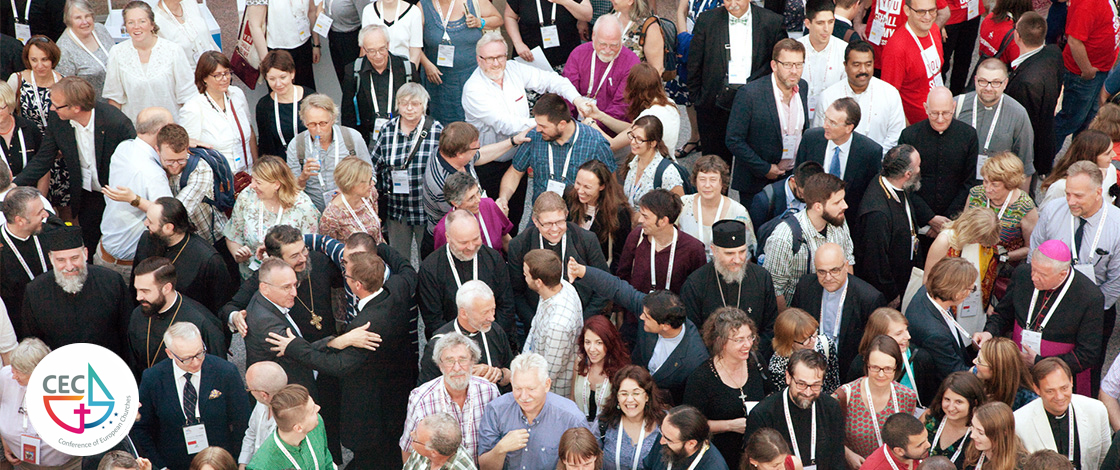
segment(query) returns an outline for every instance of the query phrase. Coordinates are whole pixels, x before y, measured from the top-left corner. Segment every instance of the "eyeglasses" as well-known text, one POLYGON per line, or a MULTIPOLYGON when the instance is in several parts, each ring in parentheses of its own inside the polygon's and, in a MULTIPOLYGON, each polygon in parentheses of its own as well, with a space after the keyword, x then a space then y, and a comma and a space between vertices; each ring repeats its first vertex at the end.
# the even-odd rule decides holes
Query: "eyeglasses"
POLYGON ((231 77, 232 73, 228 70, 224 72, 218 72, 210 74, 209 77, 214 79, 217 80, 227 79, 231 77))
POLYGON ((204 358, 207 352, 207 348, 204 344, 202 351, 194 355, 184 358, 179 356, 169 349, 167 349, 175 359, 184 364, 193 362, 197 359, 200 360, 204 358))
POLYGON ((814 392, 819 392, 823 386, 823 382, 811 384, 795 379, 793 382, 794 388, 800 391, 810 390, 814 392))
POLYGON ((171 166, 169 165, 182 166, 188 163, 188 158, 184 158, 180 159, 166 159, 164 160, 165 164, 171 166))
POLYGON ((843 265, 834 268, 828 269, 817 269, 816 274, 820 277, 828 277, 839 278, 844 269, 843 265))
POLYGON ((52 101, 50 105, 50 108, 56 110, 56 111, 64 109, 70 106, 69 104, 58 105, 52 101))
POLYGON ((363 48, 367 55, 382 55, 387 54, 389 50, 387 45, 379 48, 363 48))
POLYGON ((561 220, 549 222, 545 222, 538 219, 537 223, 541 225, 542 228, 556 228, 566 224, 566 220, 561 220))
POLYGON ((984 79, 976 78, 976 84, 977 88, 986 88, 984 87, 998 88, 1002 86, 1005 82, 1005 80, 995 80, 991 81, 984 79))
POLYGON ((787 70, 800 70, 804 68, 804 62, 786 62, 774 60, 777 63, 787 70))
POLYGON ((757 341, 757 335, 751 335, 746 337, 737 337, 727 339, 728 343, 737 345, 746 344, 752 344, 757 341))
POLYGON ((954 111, 943 111, 939 112, 935 111, 927 111, 927 115, 931 118, 947 118, 952 117, 954 111))
POLYGON ((893 375, 898 368, 892 366, 890 367, 868 366, 869 375, 878 375, 884 373, 888 375, 893 375))
POLYGON ((907 4, 907 8, 911 10, 916 16, 932 16, 936 14, 937 8, 919 10, 912 8, 907 4))
POLYGON ((260 281, 263 283, 283 291, 297 291, 301 284, 301 281, 297 281, 291 284, 283 285, 279 285, 271 283, 264 281, 260 281))
POLYGON ((632 131, 628 131, 627 136, 630 141, 639 143, 639 144, 648 142, 651 140, 646 139, 642 139, 635 136, 635 135, 632 131))
POLYGON ((506 61, 507 57, 504 55, 497 56, 493 56, 489 57, 478 56, 479 60, 488 63, 500 63, 506 61))
POLYGON ((470 358, 461 358, 457 359, 441 359, 441 363, 448 366, 453 366, 468 367, 472 366, 470 358))
POLYGON ((423 108, 425 105, 425 103, 419 100, 399 100, 398 103, 398 107, 403 109, 404 108, 423 108))
POLYGON ((320 121, 318 122, 309 122, 305 123, 305 127, 310 128, 317 128, 330 127, 334 125, 333 121, 320 121))
POLYGON ((798 344, 804 347, 809 347, 815 344, 819 336, 818 334, 814 334, 802 341, 794 341, 798 344))

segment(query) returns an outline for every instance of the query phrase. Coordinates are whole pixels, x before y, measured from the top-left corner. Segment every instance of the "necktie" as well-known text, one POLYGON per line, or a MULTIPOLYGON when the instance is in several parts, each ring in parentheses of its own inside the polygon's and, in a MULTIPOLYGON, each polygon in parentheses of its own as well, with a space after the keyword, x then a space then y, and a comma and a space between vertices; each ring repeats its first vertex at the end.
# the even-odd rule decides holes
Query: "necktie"
POLYGON ((837 177, 842 177, 841 165, 840 156, 840 148, 836 147, 834 150, 833 155, 830 162, 829 173, 837 177))
POLYGON ((188 426, 197 424, 198 422, 195 416, 195 412, 197 401, 197 391, 192 382, 191 381, 192 374, 188 372, 183 375, 186 380, 183 390, 183 395, 182 399, 184 414, 186 419, 186 423, 188 426))
POLYGON ((1082 247, 1082 243, 1084 234, 1084 229, 1087 222, 1086 218, 1079 217, 1079 224, 1074 234, 1074 238, 1073 257, 1075 260, 1079 258, 1079 254, 1082 247))

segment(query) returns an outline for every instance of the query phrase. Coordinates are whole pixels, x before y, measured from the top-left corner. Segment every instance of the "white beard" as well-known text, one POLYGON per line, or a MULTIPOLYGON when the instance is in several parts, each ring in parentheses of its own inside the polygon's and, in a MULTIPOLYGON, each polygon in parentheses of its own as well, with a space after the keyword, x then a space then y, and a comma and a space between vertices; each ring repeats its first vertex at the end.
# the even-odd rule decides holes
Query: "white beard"
POLYGON ((741 282, 745 276, 746 267, 746 263, 737 271, 733 272, 729 270, 719 262, 713 259, 713 264, 716 271, 726 283, 733 284, 741 282))
POLYGON ((56 283, 66 292, 70 294, 76 294, 81 291, 88 276, 88 270, 83 263, 83 266, 79 268, 79 274, 76 276, 70 276, 64 275, 60 270, 53 270, 56 283))

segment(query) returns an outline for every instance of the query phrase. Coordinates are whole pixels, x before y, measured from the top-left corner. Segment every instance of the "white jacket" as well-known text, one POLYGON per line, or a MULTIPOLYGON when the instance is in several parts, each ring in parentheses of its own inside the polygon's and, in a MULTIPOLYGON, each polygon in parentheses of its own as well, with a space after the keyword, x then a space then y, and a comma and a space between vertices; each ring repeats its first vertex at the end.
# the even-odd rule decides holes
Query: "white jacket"
MULTIPOLYGON (((1111 443, 1111 429, 1109 424, 1107 411, 1103 403, 1095 399, 1075 394, 1071 398, 1076 424, 1076 433, 1079 441, 1082 470, 1099 470, 1111 443)), ((1031 453, 1045 449, 1057 450, 1057 448, 1041 398, 1038 398, 1014 412, 1016 433, 1023 443, 1027 451, 1031 453)))

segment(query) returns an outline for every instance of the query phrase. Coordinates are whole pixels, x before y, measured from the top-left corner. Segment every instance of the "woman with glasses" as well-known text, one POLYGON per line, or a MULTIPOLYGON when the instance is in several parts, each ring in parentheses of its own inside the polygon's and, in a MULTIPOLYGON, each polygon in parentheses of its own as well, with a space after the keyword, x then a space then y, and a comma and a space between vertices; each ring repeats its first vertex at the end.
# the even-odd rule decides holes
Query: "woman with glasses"
MULTIPOLYGON (((49 109, 51 105, 51 86, 63 76, 54 70, 60 59, 60 48, 46 36, 37 35, 29 39, 22 52, 22 60, 26 69, 11 75, 7 80, 7 84, 15 91, 17 104, 11 111, 34 123, 40 135, 46 132, 48 121, 49 109)), ((69 173, 63 159, 59 158, 54 160, 54 166, 48 175, 40 179, 37 186, 41 193, 47 194, 53 204, 57 206, 68 206, 70 195, 69 173)), ((27 164, 21 160, 20 165, 13 165, 13 176, 17 173, 15 166, 22 168, 27 164)))
POLYGON ((879 335, 873 339, 862 355, 866 375, 837 389, 834 396, 839 402, 844 414, 845 448, 845 458, 851 468, 859 468, 867 457, 883 445, 881 430, 887 418, 896 413, 913 414, 918 403, 918 394, 914 391, 896 381, 903 373, 903 356, 898 344, 891 336, 879 335))
POLYGON ((863 355, 871 346, 875 338, 884 334, 895 340, 902 352, 904 359, 900 376, 897 380, 903 385, 918 392, 919 396, 919 406, 923 403, 930 403, 940 383, 934 378, 931 352, 912 345, 909 330, 909 320, 898 310, 883 307, 875 310, 868 319, 858 350, 858 355, 854 357, 848 370, 844 375, 844 381, 850 382, 864 375, 865 365, 863 355))
POLYGON ((962 469, 965 461, 964 450, 971 444, 971 420, 976 409, 986 401, 983 385, 973 374, 965 371, 957 371, 944 379, 929 409, 921 416, 927 431, 927 436, 931 444, 930 456, 942 455, 950 459, 958 469, 962 469))
POLYGON ((232 78, 229 59, 218 51, 206 51, 199 59, 194 75, 198 94, 186 102, 180 112, 180 122, 191 138, 221 153, 226 159, 233 173, 247 171, 258 156, 255 134, 252 125, 252 120, 244 93, 240 88, 230 86, 232 78))
POLYGON ((688 379, 684 395, 684 404, 695 406, 706 417, 713 436, 711 441, 728 462, 739 462, 747 413, 768 394, 768 386, 761 363, 754 352, 758 338, 758 330, 754 321, 743 311, 733 307, 723 307, 712 313, 704 323, 701 333, 711 355, 709 359, 698 366, 688 379))
POLYGON ((305 98, 300 104, 300 117, 307 129, 289 142, 286 153, 286 160, 293 176, 297 178, 296 182, 320 211, 338 195, 334 172, 344 157, 355 156, 366 162, 372 161, 362 136, 357 130, 337 124, 340 110, 331 98, 323 94, 314 94, 305 98))
POLYGON ((290 225, 305 234, 317 233, 320 214, 308 196, 299 190, 291 171, 282 159, 274 156, 265 156, 254 162, 252 184, 238 196, 229 222, 224 229, 227 247, 239 264, 242 279, 246 279, 260 267, 261 262, 254 255, 257 248, 263 245, 264 238, 270 228, 277 225, 290 225))
POLYGON ((159 28, 156 24, 151 6, 143 1, 133 1, 126 5, 123 12, 125 26, 130 39, 119 44, 110 51, 103 97, 111 104, 121 109, 123 113, 135 122, 138 112, 149 107, 162 107, 168 110, 178 119, 180 106, 195 96, 190 79, 193 75, 190 63, 179 44, 158 37, 159 28))
POLYGON ((682 210, 677 222, 680 229, 702 242, 710 260, 711 256, 712 225, 721 220, 738 220, 746 224, 746 245, 752 254, 757 244, 754 228, 747 209, 741 204, 725 195, 730 183, 730 168, 719 155, 704 155, 695 161, 692 173, 692 182, 698 193, 693 195, 682 197, 682 210))
POLYGON ((1003 402, 1016 411, 1039 396, 1032 389, 1033 380, 1021 359, 1019 345, 1009 338, 1001 337, 993 337, 983 343, 977 356, 973 361, 974 366, 971 370, 982 382, 986 392, 986 400, 1003 402))
POLYGON ((83 78, 93 86, 96 99, 100 99, 104 85, 109 51, 116 44, 105 25, 95 22, 94 15, 95 9, 88 0, 68 0, 65 5, 63 19, 67 27, 57 43, 61 53, 56 69, 62 76, 77 76, 83 78))
POLYGON ((612 376, 611 381, 617 385, 614 392, 608 396, 604 406, 592 428, 598 435, 600 445, 603 450, 603 469, 608 470, 620 470, 631 469, 640 466, 652 449, 661 439, 659 425, 665 417, 667 406, 662 399, 662 393, 654 381, 651 375, 644 367, 636 365, 627 365, 612 376))
POLYGON ((987 208, 976 207, 965 210, 953 221, 945 225, 933 243, 926 258, 925 269, 925 280, 927 280, 935 265, 943 259, 954 258, 966 259, 980 272, 976 282, 976 287, 961 305, 961 309, 957 313, 957 319, 970 335, 984 329, 995 283, 999 270, 999 256, 997 247, 1000 240, 1001 226, 996 214, 987 208))
MULTIPOLYGON (((511 237, 510 233, 514 227, 512 223, 501 210, 493 199, 480 196, 481 189, 477 179, 464 171, 450 175, 444 182, 444 198, 455 209, 464 209, 471 213, 478 221, 483 244, 498 251, 504 255, 507 251, 511 237)), ((450 212, 439 221, 434 230, 434 248, 438 249, 447 243, 446 232, 446 220, 450 212)))
POLYGON ((374 181, 373 168, 371 164, 356 157, 345 157, 334 171, 334 177, 340 194, 327 204, 319 223, 319 233, 343 242, 354 233, 366 233, 373 237, 377 245, 382 242, 381 220, 378 216, 378 194, 373 185, 374 181))
POLYGON ((34 337, 23 339, 10 354, 11 362, 0 369, 0 436, 3 447, 6 464, 19 469, 77 469, 81 467, 81 458, 64 454, 51 447, 46 439, 38 435, 34 425, 27 417, 24 410, 28 383, 33 372, 37 366, 52 350, 42 341, 34 337), (39 464, 21 461, 23 445, 27 440, 25 436, 39 439, 39 464))
MULTIPOLYGON (((972 263, 962 258, 943 258, 927 272, 925 284, 918 289, 906 312, 913 343, 918 347, 928 350, 931 355, 935 378, 938 384, 951 373, 968 369, 968 348, 971 343, 971 333, 957 320, 965 313, 962 304, 977 291, 976 283, 979 273, 972 263)), ((974 314, 987 318, 982 312, 974 314)))
MULTIPOLYGON (((623 95, 624 101, 629 104, 627 119, 636 119, 648 115, 656 117, 660 120, 664 131, 663 140, 668 150, 675 150, 679 139, 680 114, 675 103, 667 96, 659 74, 652 66, 646 63, 640 63, 630 69, 623 95)), ((611 134, 600 128, 600 132, 609 140, 612 150, 619 150, 624 148, 630 143, 626 131, 633 125, 603 112, 595 103, 589 103, 590 110, 585 115, 584 123, 598 129, 600 122, 611 134)))
POLYGON ((635 121, 626 133, 630 141, 630 154, 624 164, 618 166, 616 171, 618 180, 623 182, 623 189, 635 215, 639 210, 639 200, 649 191, 660 188, 668 190, 680 196, 684 195, 683 185, 685 176, 676 165, 667 165, 664 169, 659 168, 663 160, 670 157, 667 148, 662 140, 663 128, 661 121, 655 116, 643 116, 635 121), (654 186, 658 181, 660 185, 654 186))
POLYGON ((769 362, 768 369, 772 390, 779 390, 786 387, 785 375, 790 357, 794 352, 804 349, 815 350, 827 358, 827 366, 823 384, 823 393, 830 394, 840 385, 838 357, 836 346, 829 343, 827 337, 819 334, 819 322, 805 311, 797 308, 791 308, 784 311, 775 319, 773 344, 774 352, 769 362))
POLYGON ((579 356, 574 368, 572 393, 570 397, 591 422, 603 410, 611 394, 612 386, 610 379, 622 368, 630 363, 629 351, 624 345, 617 329, 605 315, 592 315, 584 324, 578 340, 579 356))

